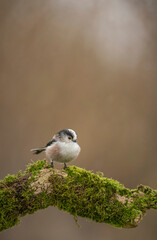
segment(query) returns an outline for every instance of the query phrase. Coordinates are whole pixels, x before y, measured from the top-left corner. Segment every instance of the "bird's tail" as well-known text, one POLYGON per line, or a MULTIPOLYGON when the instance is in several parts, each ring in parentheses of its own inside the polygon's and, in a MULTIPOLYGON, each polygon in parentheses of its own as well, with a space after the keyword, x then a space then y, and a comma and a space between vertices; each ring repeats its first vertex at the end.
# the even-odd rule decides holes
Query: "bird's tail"
POLYGON ((34 154, 39 154, 44 151, 45 151, 46 148, 44 147, 42 148, 31 149, 31 150, 33 153, 34 154))

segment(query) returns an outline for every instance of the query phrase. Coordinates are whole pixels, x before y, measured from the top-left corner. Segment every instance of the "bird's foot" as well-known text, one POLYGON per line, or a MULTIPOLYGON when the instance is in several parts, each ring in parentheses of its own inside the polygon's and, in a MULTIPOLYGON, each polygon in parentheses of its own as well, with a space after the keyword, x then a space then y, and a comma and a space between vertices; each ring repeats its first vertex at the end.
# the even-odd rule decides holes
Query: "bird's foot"
POLYGON ((64 169, 68 168, 67 167, 66 163, 64 163, 64 169))
POLYGON ((52 159, 51 162, 51 166, 53 169, 54 165, 52 159))

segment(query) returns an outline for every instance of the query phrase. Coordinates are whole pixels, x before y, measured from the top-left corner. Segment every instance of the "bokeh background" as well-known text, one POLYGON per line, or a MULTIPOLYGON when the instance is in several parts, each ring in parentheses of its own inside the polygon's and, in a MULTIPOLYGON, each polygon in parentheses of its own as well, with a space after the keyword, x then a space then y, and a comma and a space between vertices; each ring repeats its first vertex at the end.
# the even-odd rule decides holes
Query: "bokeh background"
MULTIPOLYGON (((12 1, 6 0, 0 0, 0 127, 0 146, 1 150, 0 173, 0 179, 9 173, 12 174, 25 169, 32 158, 35 162, 39 157, 32 156, 29 149, 45 145, 56 131, 65 128, 72 128, 78 133, 79 141, 82 151, 78 159, 72 163, 87 170, 100 171, 107 177, 111 177, 119 181, 129 188, 134 188, 141 183, 157 189, 157 59, 157 0, 144 0, 140 1, 134 0, 86 0, 82 1, 70 0, 16 0, 12 1)), ((72 216, 53 207, 49 208, 27 216, 21 219, 21 224, 0 234, 0 240, 24 240, 31 239, 35 240, 62 239, 69 240, 73 239, 108 240, 132 239, 155 240, 157 236, 157 211, 148 211, 147 215, 136 229, 120 229, 104 224, 89 222, 85 219, 79 218, 80 229, 76 224, 72 216)), ((38 159, 42 159, 46 156, 41 154, 38 159)), ((55 166, 59 168, 62 166, 57 164, 55 166)))

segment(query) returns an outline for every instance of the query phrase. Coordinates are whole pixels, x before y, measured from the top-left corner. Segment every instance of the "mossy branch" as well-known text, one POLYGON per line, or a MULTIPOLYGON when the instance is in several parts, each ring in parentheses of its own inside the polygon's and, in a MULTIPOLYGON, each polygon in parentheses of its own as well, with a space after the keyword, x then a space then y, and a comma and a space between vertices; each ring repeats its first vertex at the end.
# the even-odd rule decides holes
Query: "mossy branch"
POLYGON ((101 174, 95 174, 89 171, 73 166, 68 167, 66 170, 59 170, 50 168, 46 161, 42 160, 35 163, 30 164, 23 174, 20 172, 16 175, 8 175, 4 180, 0 181, 0 231, 10 228, 19 223, 19 218, 28 214, 32 214, 38 210, 46 208, 49 206, 56 206, 61 210, 67 211, 75 217, 79 216, 87 218, 97 222, 101 222, 108 223, 117 227, 126 228, 136 227, 139 223, 144 215, 147 209, 154 208, 152 209, 157 209, 157 190, 154 190, 149 187, 141 185, 132 190, 126 188, 116 180, 106 178, 101 174))

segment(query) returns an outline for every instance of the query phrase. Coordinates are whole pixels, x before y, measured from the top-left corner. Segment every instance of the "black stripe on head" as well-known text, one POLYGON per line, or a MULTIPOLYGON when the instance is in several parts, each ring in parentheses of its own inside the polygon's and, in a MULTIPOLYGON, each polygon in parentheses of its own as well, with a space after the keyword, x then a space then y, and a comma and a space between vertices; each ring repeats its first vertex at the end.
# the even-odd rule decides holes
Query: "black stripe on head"
POLYGON ((67 135, 71 137, 72 137, 72 140, 74 136, 72 135, 74 134, 70 133, 72 132, 67 129, 64 129, 62 130, 57 133, 60 138, 63 136, 61 135, 67 135))

